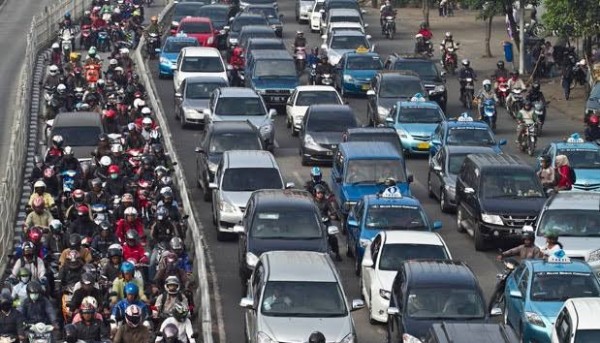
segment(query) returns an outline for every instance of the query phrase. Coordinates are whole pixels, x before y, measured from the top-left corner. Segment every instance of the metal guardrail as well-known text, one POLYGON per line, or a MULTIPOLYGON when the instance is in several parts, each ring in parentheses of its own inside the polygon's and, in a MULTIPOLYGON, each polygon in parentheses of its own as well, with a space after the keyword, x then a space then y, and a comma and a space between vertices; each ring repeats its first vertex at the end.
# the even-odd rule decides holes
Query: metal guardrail
POLYGON ((43 12, 33 17, 30 27, 26 35, 26 48, 19 80, 14 110, 15 116, 11 131, 11 144, 6 159, 2 161, 6 169, 5 176, 0 182, 0 275, 3 275, 13 248, 13 243, 15 220, 20 204, 26 156, 36 152, 27 150, 27 139, 29 131, 38 127, 30 128, 28 119, 32 97, 33 75, 38 54, 52 42, 58 29, 58 24, 65 13, 70 12, 73 20, 78 22, 87 7, 91 4, 91 0, 63 0, 50 7, 46 7, 43 12))

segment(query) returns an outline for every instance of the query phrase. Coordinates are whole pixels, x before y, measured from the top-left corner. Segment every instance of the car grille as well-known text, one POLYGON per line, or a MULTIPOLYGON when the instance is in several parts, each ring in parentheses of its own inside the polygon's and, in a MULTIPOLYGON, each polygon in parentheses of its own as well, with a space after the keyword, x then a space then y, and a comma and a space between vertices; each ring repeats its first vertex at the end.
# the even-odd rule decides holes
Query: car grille
POLYGON ((334 150, 338 148, 338 145, 336 144, 321 144, 322 147, 330 150, 334 150))
POLYGON ((526 225, 534 225, 535 222, 537 218, 536 216, 518 216, 506 215, 502 215, 501 217, 505 226, 519 228, 521 228, 526 225))
POLYGON ((412 137, 416 140, 425 141, 429 141, 431 136, 427 135, 412 135, 412 137))
POLYGON ((271 94, 286 94, 286 95, 290 94, 290 91, 286 89, 268 89, 267 88, 266 93, 271 94))
POLYGON ((600 189, 600 183, 588 184, 590 183, 586 183, 584 184, 577 184, 573 185, 573 188, 578 190, 589 191, 596 190, 600 189))

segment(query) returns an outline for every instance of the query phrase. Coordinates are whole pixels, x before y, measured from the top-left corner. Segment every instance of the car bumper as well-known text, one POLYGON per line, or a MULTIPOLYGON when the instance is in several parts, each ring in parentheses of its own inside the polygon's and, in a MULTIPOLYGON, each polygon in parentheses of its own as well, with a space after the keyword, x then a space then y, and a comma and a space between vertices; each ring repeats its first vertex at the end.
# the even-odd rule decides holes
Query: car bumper
POLYGON ((321 21, 316 19, 311 19, 311 21, 310 26, 311 30, 315 31, 319 31, 321 28, 321 21))
POLYGON ((261 92, 257 90, 259 94, 261 94, 262 97, 266 104, 272 106, 285 106, 289 97, 291 92, 285 93, 274 94, 266 93, 261 93, 261 92))
POLYGON ((315 162, 332 162, 333 158, 333 151, 325 148, 316 149, 311 147, 304 146, 303 149, 302 154, 305 158, 315 162))
POLYGON ((357 81, 355 82, 343 82, 342 85, 343 89, 345 93, 354 94, 366 94, 366 92, 370 89, 370 85, 368 81, 363 82, 361 81, 357 81))
POLYGON ((401 138, 401 143, 403 148, 405 152, 412 154, 429 154, 430 150, 430 141, 422 141, 409 138, 401 138))
POLYGON ((310 12, 308 11, 303 11, 301 10, 299 14, 299 19, 302 20, 309 20, 310 18, 310 12))
POLYGON ((500 239, 507 240, 520 239, 522 234, 522 228, 511 227, 500 225, 495 225, 487 223, 481 222, 479 226, 479 229, 483 237, 488 238, 500 239))
POLYGON ((233 233, 233 226, 237 225, 242 221, 243 213, 232 213, 220 212, 219 215, 218 228, 217 226, 218 231, 222 232, 226 232, 233 233))
POLYGON ((172 76, 173 76, 173 71, 175 70, 176 66, 172 64, 167 65, 165 64, 159 63, 159 72, 161 75, 172 76))
POLYGON ((371 312, 372 319, 382 323, 387 323, 388 317, 387 311, 389 307, 389 300, 381 297, 378 290, 372 290, 371 297, 371 304, 370 302, 371 309, 370 314, 371 312))
POLYGON ((521 341, 535 343, 550 342, 551 336, 550 329, 551 331, 552 326, 548 326, 549 323, 546 323, 546 327, 544 328, 530 324, 525 326, 523 329, 523 340, 521 341))

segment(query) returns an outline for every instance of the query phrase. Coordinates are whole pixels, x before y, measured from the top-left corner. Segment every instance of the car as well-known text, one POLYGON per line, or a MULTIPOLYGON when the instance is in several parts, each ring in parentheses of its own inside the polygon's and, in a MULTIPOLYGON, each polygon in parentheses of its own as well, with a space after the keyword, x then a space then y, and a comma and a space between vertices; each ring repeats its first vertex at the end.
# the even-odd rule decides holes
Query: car
POLYGON ((181 83, 185 78, 193 76, 219 77, 226 81, 228 80, 227 69, 219 51, 215 48, 209 47, 184 47, 181 51, 178 57, 176 67, 173 74, 174 88, 176 91, 181 88, 181 83))
POLYGON ((600 297, 600 285, 589 265, 582 261, 572 260, 565 256, 563 250, 559 250, 545 259, 528 259, 522 260, 519 266, 507 277, 505 286, 503 311, 505 324, 509 325, 515 329, 523 342, 550 342, 552 328, 565 301, 570 298, 600 297))
POLYGON ((418 55, 406 55, 392 54, 385 62, 385 68, 388 70, 395 70, 412 71, 418 75, 424 85, 425 90, 430 100, 435 101, 439 104, 443 111, 446 112, 446 109, 448 97, 446 85, 446 72, 438 69, 435 60, 424 58, 418 55))
POLYGON ((336 66, 344 54, 348 52, 354 52, 359 48, 364 49, 365 48, 372 51, 374 49, 369 41, 370 36, 356 31, 340 30, 341 31, 336 31, 327 37, 326 42, 322 44, 321 48, 322 52, 326 53, 330 64, 336 66))
POLYGON ((358 276, 361 271, 361 263, 366 247, 379 232, 386 231, 406 230, 417 231, 428 231, 439 230, 442 225, 441 221, 432 222, 428 217, 420 202, 416 198, 402 195, 399 190, 391 187, 378 194, 365 195, 347 215, 346 226, 348 232, 347 241, 348 247, 347 254, 355 257, 355 272, 358 276))
POLYGON ((326 42, 328 36, 332 34, 336 31, 344 30, 349 31, 356 31, 365 34, 365 30, 361 23, 353 22, 335 22, 329 24, 326 29, 326 32, 320 37, 326 42))
POLYGON ((274 33, 273 29, 267 26, 257 25, 248 25, 244 26, 240 32, 239 38, 239 45, 243 50, 247 45, 249 40, 253 38, 276 38, 276 34, 274 33))
POLYGON ((325 14, 329 14, 327 13, 332 9, 353 9, 357 11, 362 15, 363 14, 367 14, 365 10, 361 8, 359 2, 356 0, 325 0, 324 6, 325 14))
POLYGON ((385 127, 361 127, 357 128, 350 128, 346 130, 343 134, 342 138, 342 142, 387 142, 394 146, 397 150, 399 154, 402 154, 402 147, 398 136, 395 130, 391 128, 385 127))
POLYGON ((592 114, 600 114, 600 84, 596 83, 591 90, 585 105, 585 112, 584 118, 587 119, 592 114))
POLYGON ((361 271, 360 290, 369 311, 369 319, 372 324, 378 322, 387 323, 388 319, 387 312, 392 285, 400 264, 408 260, 448 260, 453 258, 446 244, 440 235, 432 232, 408 231, 397 231, 385 230, 380 232, 372 239, 367 242, 361 264, 361 271))
POLYGON ((399 101, 390 109, 390 114, 386 119, 386 124, 396 129, 400 138, 403 148, 406 154, 422 155, 429 154, 432 134, 440 123, 446 120, 445 115, 437 103, 430 101, 421 102, 419 101, 399 101))
POLYGON ((309 21, 312 10, 315 3, 315 0, 296 0, 295 9, 295 19, 298 23, 305 22, 309 21))
POLYGON ((323 8, 324 4, 324 0, 316 0, 313 5, 312 8, 309 13, 309 25, 311 32, 316 32, 320 31, 321 27, 322 15, 321 11, 323 8))
POLYGON ((337 203, 337 208, 341 211, 337 214, 341 223, 345 225, 347 217, 357 203, 364 195, 375 194, 384 190, 386 181, 393 179, 403 196, 411 196, 410 185, 413 181, 413 175, 407 173, 403 157, 394 146, 386 142, 342 142, 334 155, 333 167, 330 176, 330 184, 337 203))
POLYGON ((213 190, 212 195, 213 222, 217 231, 217 240, 225 240, 229 233, 234 233, 233 229, 242 219, 245 213, 248 200, 253 191, 263 189, 277 189, 294 188, 294 183, 285 184, 279 167, 274 157, 270 152, 262 150, 230 150, 223 153, 222 159, 216 170, 214 182, 209 183, 209 188, 213 190))
POLYGON ((276 7, 271 4, 261 5, 255 4, 257 5, 250 5, 245 8, 244 12, 250 13, 261 14, 266 18, 268 23, 270 27, 275 33, 277 37, 281 38, 283 34, 283 26, 282 22, 283 14, 279 13, 276 7))
POLYGON ((68 146, 72 147, 74 155, 80 162, 89 162, 91 159, 90 152, 94 151, 98 144, 98 136, 104 133, 104 129, 100 114, 96 112, 62 112, 57 114, 54 119, 46 121, 46 125, 50 132, 46 136, 47 140, 46 147, 52 147, 52 137, 55 135, 61 135, 63 138, 64 146, 68 146))
POLYGON ((551 196, 544 205, 539 215, 535 226, 536 230, 535 244, 540 247, 545 246, 544 232, 555 231, 560 237, 560 241, 564 246, 564 250, 569 258, 586 261, 593 269, 598 277, 600 276, 600 192, 593 192, 576 191, 572 192, 559 192, 551 196))
POLYGON ((401 263, 390 289, 387 332, 388 343, 414 342, 424 342, 427 335, 433 324, 442 322, 447 323, 484 323, 488 321, 489 317, 487 313, 484 295, 474 273, 464 262, 452 260, 409 260, 401 263))
POLYGON ((201 2, 187 2, 185 3, 178 3, 174 5, 173 13, 171 19, 172 20, 170 30, 170 35, 176 35, 181 20, 186 17, 198 17, 198 13, 201 8, 208 4, 201 2))
POLYGON ((462 165, 466 156, 470 154, 481 153, 491 153, 489 154, 499 153, 490 147, 478 146, 460 146, 446 145, 441 148, 433 157, 429 159, 429 163, 427 186, 429 197, 439 199, 440 208, 442 212, 447 213, 456 210, 456 179, 462 165))
POLYGON ((221 161, 225 151, 234 150, 264 150, 261 136, 259 131, 255 128, 253 124, 247 121, 222 121, 213 123, 207 127, 205 132, 195 150, 197 154, 196 163, 196 180, 197 184, 203 191, 203 199, 206 201, 212 201, 212 191, 208 185, 213 182, 215 173, 221 161))
POLYGON ((208 47, 217 47, 219 30, 218 30, 213 27, 211 19, 206 17, 186 17, 180 20, 176 34, 183 34, 197 39, 201 46, 208 47))
POLYGON ((348 52, 343 55, 336 67, 336 71, 334 74, 334 83, 339 90, 343 98, 349 95, 359 95, 366 94, 371 85, 371 81, 378 72, 383 69, 383 64, 380 56, 376 53, 370 52, 366 52, 366 49, 357 49, 357 52, 348 52))
POLYGON ((328 254, 308 251, 270 251, 260 256, 247 288, 247 292, 239 305, 244 308, 246 339, 248 343, 275 342, 305 342, 312 332, 317 330, 325 335, 332 342, 356 342, 356 333, 351 312, 364 307, 364 302, 357 298, 349 304, 342 285, 342 280, 337 271, 335 265, 328 254), (273 306, 273 296, 283 296, 285 305, 273 306))
POLYGON ((278 8, 278 4, 276 0, 240 0, 239 3, 240 8, 243 10, 247 7, 253 5, 270 5, 273 7, 278 8))
POLYGON ((375 74, 367 91, 367 117, 369 126, 377 126, 385 123, 390 114, 391 109, 399 101, 407 101, 417 94, 422 94, 427 99, 424 86, 418 76, 412 72, 386 71, 375 74))
POLYGON ((600 191, 600 146, 592 142, 586 142, 577 134, 573 134, 564 141, 552 142, 542 150, 542 155, 547 155, 551 157, 552 161, 552 167, 555 167, 555 157, 558 155, 567 155, 570 166, 574 169, 576 177, 576 181, 573 186, 573 190, 578 191, 600 191))
POLYGON ((342 134, 347 128, 358 127, 358 122, 352 108, 348 105, 332 104, 320 104, 309 106, 303 118, 299 133, 300 141, 299 153, 301 157, 301 161, 302 165, 307 165, 312 162, 331 162, 333 158, 334 153, 342 139, 342 134))
POLYGON ((265 252, 277 250, 285 250, 314 251, 328 254, 329 249, 328 236, 337 234, 338 230, 334 225, 326 228, 321 219, 321 214, 311 193, 303 190, 290 190, 258 190, 252 193, 248 201, 247 214, 243 218, 241 224, 234 226, 234 232, 239 233, 238 246, 239 275, 242 283, 243 293, 245 293, 245 287, 260 256, 265 252))
POLYGON ((332 23, 359 23, 363 28, 367 28, 369 25, 363 21, 361 12, 355 9, 351 8, 336 8, 334 9, 329 9, 327 14, 326 19, 321 21, 321 34, 326 34, 328 26, 332 23))
POLYGON ((259 130, 264 146, 271 150, 273 149, 275 142, 275 136, 273 120, 277 113, 274 109, 268 110, 262 98, 252 89, 240 87, 225 87, 214 90, 209 101, 210 106, 207 119, 208 124, 220 121, 249 121, 259 130))
POLYGON ((286 104, 286 123, 287 127, 292 129, 292 135, 295 136, 300 132, 304 116, 308 108, 312 104, 335 104, 342 105, 344 102, 336 90, 336 89, 330 86, 310 85, 304 85, 302 86, 298 86, 290 96, 286 104))
POLYGON ((520 240, 522 229, 525 225, 534 225, 539 214, 546 200, 546 194, 534 169, 515 155, 509 154, 484 153, 467 155, 458 174, 456 185, 457 231, 462 232, 467 232, 474 237, 475 249, 479 251, 486 250, 491 243, 520 240))
POLYGON ((497 140, 493 132, 487 123, 480 121, 474 121, 472 117, 464 116, 460 116, 457 118, 452 118, 440 123, 433 133, 430 146, 429 154, 431 158, 442 148, 447 145, 454 146, 489 147, 498 153, 502 153, 502 147, 507 143, 506 139, 497 140))
POLYGON ((171 36, 166 38, 163 46, 159 54, 159 78, 172 77, 173 75, 173 71, 176 67, 178 55, 183 48, 188 47, 196 47, 200 45, 197 39, 190 37, 183 37, 171 36))
POLYGON ((189 125, 204 125, 206 121, 206 117, 209 109, 209 103, 210 96, 214 90, 220 87, 229 87, 228 81, 218 77, 193 76, 183 80, 180 87, 175 94, 175 118, 180 120, 181 128, 185 128, 189 125))
POLYGON ((212 4, 203 6, 196 11, 196 15, 200 17, 205 17, 210 18, 213 25, 214 29, 219 31, 217 38, 217 43, 216 47, 221 49, 226 47, 226 43, 225 39, 226 33, 224 27, 228 24, 229 20, 229 16, 231 9, 230 5, 216 3, 212 4))
POLYGON ((458 323, 442 322, 432 324, 427 336, 423 342, 432 343, 447 343, 466 342, 489 343, 515 343, 520 342, 513 329, 505 325, 493 323, 458 323))
POLYGON ((283 50, 259 50, 253 52, 251 58, 247 60, 247 64, 245 72, 245 78, 246 86, 253 89, 259 94, 269 106, 281 108, 285 106, 290 95, 296 87, 300 84, 298 75, 295 68, 294 60, 288 51, 283 50))
POLYGON ((265 50, 274 50, 287 51, 284 43, 281 38, 249 38, 245 47, 243 47, 245 54, 245 61, 252 60, 252 54, 254 51, 265 50))
POLYGON ((239 34, 242 28, 249 25, 253 25, 268 26, 268 22, 264 16, 257 14, 245 13, 241 12, 236 15, 233 19, 230 19, 230 25, 224 27, 224 30, 228 33, 227 44, 228 49, 232 50, 234 46, 239 43, 239 34))
POLYGON ((597 320, 600 316, 600 298, 585 297, 585 298, 568 299, 564 304, 553 326, 551 338, 551 343, 567 343, 590 342, 600 342, 600 325, 597 320))

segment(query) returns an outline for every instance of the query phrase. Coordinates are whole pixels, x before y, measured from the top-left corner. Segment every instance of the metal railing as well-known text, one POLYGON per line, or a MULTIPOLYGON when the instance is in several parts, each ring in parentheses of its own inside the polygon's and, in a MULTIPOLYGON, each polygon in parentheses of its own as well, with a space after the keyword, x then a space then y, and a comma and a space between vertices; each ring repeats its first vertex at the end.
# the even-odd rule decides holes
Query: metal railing
POLYGON ((38 54, 52 43, 55 38, 59 23, 65 14, 69 11, 73 20, 77 22, 91 3, 91 0, 63 0, 50 7, 46 7, 43 12, 34 16, 26 36, 26 48, 13 110, 15 114, 14 122, 11 128, 11 145, 8 151, 8 155, 3 162, 6 169, 4 178, 0 182, 0 275, 3 275, 8 263, 9 256, 12 252, 15 223, 16 216, 19 209, 22 190, 25 162, 28 154, 33 154, 33 151, 27 151, 27 139, 28 141, 30 107, 32 100, 32 93, 33 77, 38 54))

